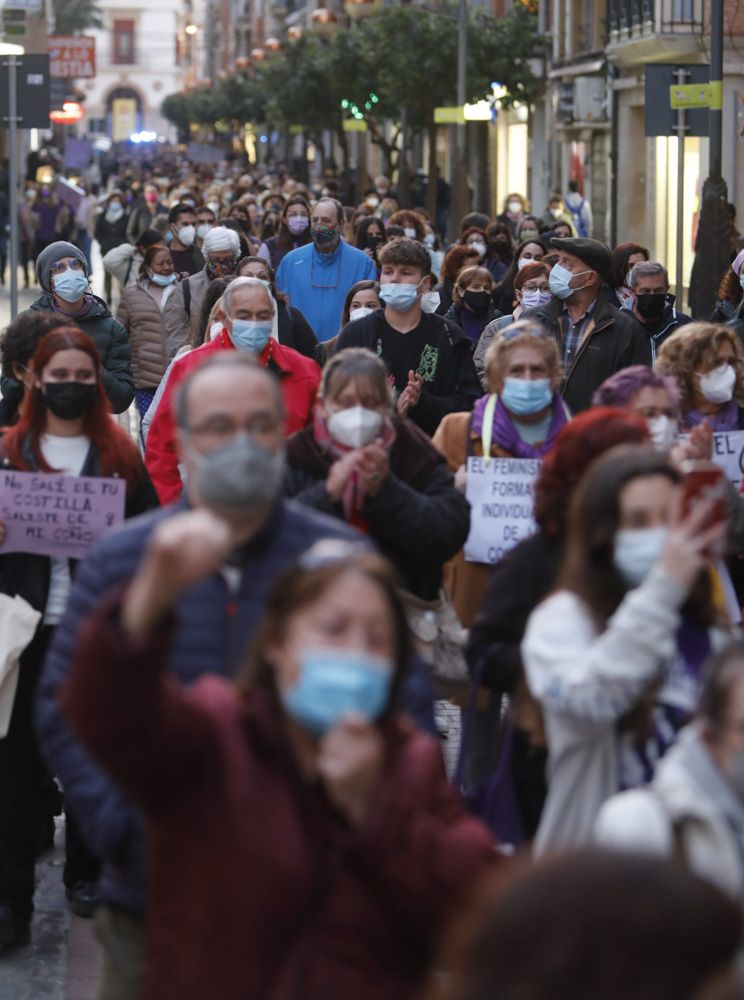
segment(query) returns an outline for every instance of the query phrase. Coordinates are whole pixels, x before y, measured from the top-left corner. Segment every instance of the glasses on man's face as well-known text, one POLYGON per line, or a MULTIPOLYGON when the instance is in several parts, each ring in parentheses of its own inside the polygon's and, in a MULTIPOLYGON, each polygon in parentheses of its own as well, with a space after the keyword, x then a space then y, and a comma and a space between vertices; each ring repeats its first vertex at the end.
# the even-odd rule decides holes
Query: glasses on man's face
POLYGON ((83 271, 83 264, 79 259, 75 258, 68 261, 61 260, 52 264, 50 268, 50 273, 53 275, 61 274, 69 268, 74 271, 83 271))
POLYGON ((216 415, 206 418, 202 423, 189 427, 188 430, 192 437, 197 438, 210 450, 228 443, 239 433, 244 433, 260 442, 272 438, 279 428, 280 423, 275 415, 264 413, 258 413, 243 422, 238 422, 225 415, 216 415))

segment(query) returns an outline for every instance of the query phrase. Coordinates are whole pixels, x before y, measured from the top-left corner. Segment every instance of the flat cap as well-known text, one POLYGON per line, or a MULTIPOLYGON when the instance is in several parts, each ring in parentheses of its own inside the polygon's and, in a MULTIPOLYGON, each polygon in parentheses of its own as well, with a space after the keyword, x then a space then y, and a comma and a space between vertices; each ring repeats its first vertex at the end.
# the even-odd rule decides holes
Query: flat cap
POLYGON ((582 260, 589 268, 597 272, 604 281, 609 281, 612 267, 612 256, 609 247, 600 241, 589 238, 553 238, 550 244, 552 248, 570 253, 582 260))

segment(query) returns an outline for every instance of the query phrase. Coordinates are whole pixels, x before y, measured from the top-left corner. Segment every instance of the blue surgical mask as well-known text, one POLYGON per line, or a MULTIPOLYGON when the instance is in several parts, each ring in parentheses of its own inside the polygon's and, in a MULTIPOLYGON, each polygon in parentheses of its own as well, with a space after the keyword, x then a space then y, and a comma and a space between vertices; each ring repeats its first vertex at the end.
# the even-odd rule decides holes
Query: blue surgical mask
POLYGON ((552 294, 560 299, 566 299, 570 297, 574 290, 570 287, 570 283, 573 276, 572 272, 557 263, 552 269, 549 276, 549 287, 552 294))
POLYGON ((633 588, 641 584, 660 557, 666 541, 668 529, 664 526, 650 529, 620 529, 615 536, 614 563, 627 585, 633 588))
POLYGON ((280 693, 286 712, 312 733, 319 737, 338 723, 343 715, 350 712, 358 712, 370 721, 376 720, 382 713, 388 702, 393 668, 391 663, 355 649, 317 649, 304 651, 300 659, 299 678, 293 687, 280 693))
POLYGON ((68 303, 75 303, 84 295, 88 288, 88 279, 83 271, 79 271, 68 269, 53 277, 53 290, 55 294, 68 303))
POLYGON ((400 283, 389 283, 380 285, 380 299, 394 310, 404 312, 410 309, 415 304, 418 297, 418 284, 400 283))
POLYGON ((742 272, 739 277, 740 284, 743 290, 744 288, 744 272, 742 272))
POLYGON ((170 285, 177 281, 177 276, 174 272, 168 275, 164 275, 152 273, 151 276, 151 280, 156 284, 160 286, 165 287, 170 285))
POLYGON ((516 415, 532 415, 548 407, 552 401, 553 395, 549 379, 534 380, 506 377, 501 396, 501 400, 505 408, 510 412, 516 415))
POLYGON ((231 339, 236 348, 260 354, 268 344, 272 331, 272 321, 249 321, 236 319, 232 321, 231 339))

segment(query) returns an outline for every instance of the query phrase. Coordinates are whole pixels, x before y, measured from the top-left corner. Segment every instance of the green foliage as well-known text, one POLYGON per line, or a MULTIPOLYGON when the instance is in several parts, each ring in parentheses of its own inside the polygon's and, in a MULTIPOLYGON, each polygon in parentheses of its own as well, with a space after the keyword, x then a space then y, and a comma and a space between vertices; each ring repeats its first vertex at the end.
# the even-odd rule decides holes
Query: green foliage
POLYGON ((54 30, 56 35, 66 35, 77 34, 92 28, 103 28, 103 23, 100 9, 94 0, 53 0, 54 30))
MULTIPOLYGON (((404 111, 408 131, 415 134, 431 126, 435 107, 456 103, 457 19, 455 7, 432 11, 400 3, 384 7, 350 28, 338 30, 328 41, 306 31, 299 40, 287 44, 283 52, 266 58, 247 73, 236 73, 216 85, 164 100, 162 113, 182 130, 185 122, 212 127, 218 121, 254 122, 281 128, 300 124, 310 136, 329 128, 343 137, 342 122, 352 114, 343 101, 356 106, 367 122, 372 138, 392 154, 396 143, 385 138, 385 122, 400 122, 404 111)), ((500 19, 480 11, 471 15, 468 32, 467 97, 471 102, 489 96, 492 82, 498 82, 508 90, 501 103, 533 102, 541 86, 531 72, 528 62, 541 46, 535 13, 519 3, 500 19)))

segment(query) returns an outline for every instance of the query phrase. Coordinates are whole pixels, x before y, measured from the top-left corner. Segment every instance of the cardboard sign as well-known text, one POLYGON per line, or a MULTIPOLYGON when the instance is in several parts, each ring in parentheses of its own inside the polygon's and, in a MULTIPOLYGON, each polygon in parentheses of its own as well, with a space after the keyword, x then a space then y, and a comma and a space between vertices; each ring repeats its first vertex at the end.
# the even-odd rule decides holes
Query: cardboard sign
POLYGON ((487 465, 483 458, 470 457, 467 464, 467 481, 466 496, 471 505, 471 520, 470 533, 464 547, 466 561, 494 564, 520 541, 536 531, 534 516, 534 485, 542 462, 536 459, 491 459, 487 465))
POLYGON ((94 541, 123 522, 126 482, 122 479, 35 473, 0 470, 0 517, 5 524, 6 538, 0 549, 0 553, 23 552, 75 559, 83 558, 94 541))
POLYGON ((50 76, 69 79, 92 78, 96 77, 96 40, 94 36, 49 36, 48 41, 48 47, 50 62, 50 76))
POLYGON ((731 431, 729 432, 716 432, 713 436, 713 442, 712 461, 719 465, 737 490, 741 488, 742 475, 744 471, 744 431, 731 431))

